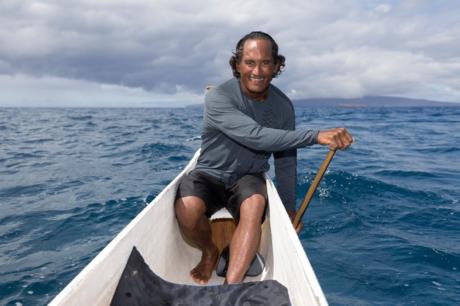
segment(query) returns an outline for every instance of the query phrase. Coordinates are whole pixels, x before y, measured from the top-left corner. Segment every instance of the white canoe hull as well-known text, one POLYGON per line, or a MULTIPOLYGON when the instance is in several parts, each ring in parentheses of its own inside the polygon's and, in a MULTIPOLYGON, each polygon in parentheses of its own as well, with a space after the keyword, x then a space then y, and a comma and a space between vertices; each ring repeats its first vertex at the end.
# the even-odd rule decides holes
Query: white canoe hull
MULTIPOLYGON (((49 305, 109 305, 117 285, 133 246, 137 247, 152 271, 167 281, 184 284, 194 284, 189 275, 189 271, 194 267, 201 257, 200 252, 186 243, 181 236, 174 213, 173 205, 177 188, 180 180, 183 175, 193 169, 199 154, 198 151, 192 160, 184 170, 83 269, 55 298, 49 305)), ((274 279, 287 287, 292 305, 328 305, 309 261, 288 217, 272 181, 267 176, 267 189, 269 200, 269 206, 268 215, 263 225, 261 242, 259 252, 265 257, 266 267, 263 273, 257 277, 247 277, 244 281, 274 279)), ((209 284, 223 284, 223 279, 214 273, 209 284)))

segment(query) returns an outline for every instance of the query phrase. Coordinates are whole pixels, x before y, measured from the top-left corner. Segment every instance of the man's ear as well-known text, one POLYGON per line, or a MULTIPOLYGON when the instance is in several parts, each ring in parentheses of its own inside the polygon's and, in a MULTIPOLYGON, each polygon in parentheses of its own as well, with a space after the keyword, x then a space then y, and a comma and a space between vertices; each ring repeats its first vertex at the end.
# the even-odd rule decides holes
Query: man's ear
POLYGON ((235 64, 235 68, 238 73, 242 73, 240 71, 240 67, 239 67, 241 62, 237 60, 235 64))
POLYGON ((273 77, 276 77, 280 71, 280 62, 279 60, 275 63, 274 74, 273 72, 273 77))

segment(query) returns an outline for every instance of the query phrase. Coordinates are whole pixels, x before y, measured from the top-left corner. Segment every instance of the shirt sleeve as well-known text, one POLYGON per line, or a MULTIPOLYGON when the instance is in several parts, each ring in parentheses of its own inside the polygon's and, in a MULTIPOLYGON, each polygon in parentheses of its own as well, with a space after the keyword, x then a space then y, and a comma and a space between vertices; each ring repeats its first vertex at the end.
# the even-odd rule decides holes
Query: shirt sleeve
MULTIPOLYGON (((277 188, 281 199, 287 211, 296 211, 296 198, 297 176, 297 148, 274 153, 274 158, 275 174, 277 182, 277 188)), ((290 110, 287 114, 287 119, 284 128, 291 130, 295 130, 295 112, 292 106, 290 110)))
POLYGON ((251 149, 272 152, 281 151, 308 146, 317 143, 317 131, 305 129, 299 130, 288 130, 269 128, 261 125, 237 108, 231 98, 221 93, 218 89, 210 91, 206 96, 205 103, 206 120, 208 120, 210 125, 217 129, 235 141, 251 149))
POLYGON ((283 203, 287 211, 296 211, 296 197, 297 175, 297 149, 292 149, 284 151, 280 152, 275 152, 274 157, 275 174, 277 183, 278 192, 283 203))

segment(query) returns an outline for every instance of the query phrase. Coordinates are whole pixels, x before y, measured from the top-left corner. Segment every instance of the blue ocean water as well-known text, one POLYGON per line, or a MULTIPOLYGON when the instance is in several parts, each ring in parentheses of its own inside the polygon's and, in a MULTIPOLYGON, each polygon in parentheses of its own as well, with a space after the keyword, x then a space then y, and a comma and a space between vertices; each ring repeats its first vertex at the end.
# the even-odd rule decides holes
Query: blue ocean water
MULTIPOLYGON (((297 108, 297 127, 320 128, 347 126, 357 141, 350 150, 337 153, 319 188, 304 218, 305 225, 300 237, 330 305, 460 305, 460 108, 364 108, 360 109, 322 108, 297 108)), ((191 108, 161 109, 29 109, 0 108, 0 305, 45 305, 134 217, 173 179, 187 163, 200 144, 201 110, 191 108)), ((327 152, 324 147, 317 146, 299 150, 298 177, 298 203, 302 198, 327 152)))

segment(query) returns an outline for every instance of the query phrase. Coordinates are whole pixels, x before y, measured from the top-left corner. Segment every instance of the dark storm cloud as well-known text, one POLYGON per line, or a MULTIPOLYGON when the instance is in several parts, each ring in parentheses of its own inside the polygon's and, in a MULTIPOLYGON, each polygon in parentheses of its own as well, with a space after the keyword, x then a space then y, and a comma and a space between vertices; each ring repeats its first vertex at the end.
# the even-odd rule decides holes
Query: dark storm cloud
POLYGON ((222 45, 223 35, 217 31, 218 25, 197 20, 191 20, 194 16, 185 12, 175 11, 163 6, 133 4, 129 8, 114 1, 101 6, 76 2, 61 5, 56 2, 19 2, 4 8, 3 14, 6 24, 11 31, 4 29, 1 34, 2 46, 0 52, 5 72, 7 67, 14 72, 37 76, 49 75, 143 88, 147 90, 169 90, 176 84, 189 88, 200 88, 215 76, 215 71, 224 67, 227 58, 217 58, 216 45, 222 45))
POLYGON ((459 11, 456 1, 444 1, 436 5, 429 1, 307 1, 267 2, 262 6, 256 1, 234 1, 226 3, 215 1, 102 1, 6 1, 0 3, 0 85, 11 101, 15 100, 13 88, 43 82, 42 96, 46 96, 46 85, 51 93, 59 85, 84 91, 85 86, 91 88, 87 93, 96 94, 99 83, 104 86, 103 94, 110 92, 110 97, 133 96, 153 100, 164 95, 202 95, 205 85, 218 83, 232 76, 227 62, 235 43, 244 34, 255 29, 265 30, 277 38, 282 53, 287 56, 287 70, 276 82, 293 97, 354 97, 371 94, 413 96, 451 100, 460 100, 460 23, 457 18, 459 11))

